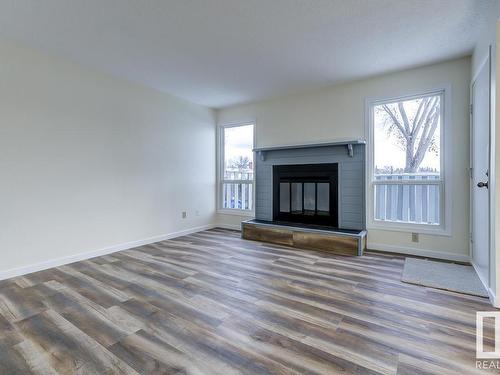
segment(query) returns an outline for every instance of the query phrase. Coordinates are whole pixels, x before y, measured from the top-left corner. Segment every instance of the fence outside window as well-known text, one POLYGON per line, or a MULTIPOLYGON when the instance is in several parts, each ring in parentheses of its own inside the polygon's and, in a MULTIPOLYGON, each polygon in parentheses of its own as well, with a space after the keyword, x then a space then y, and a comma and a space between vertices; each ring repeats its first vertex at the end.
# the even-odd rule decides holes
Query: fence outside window
POLYGON ((230 171, 226 170, 224 174, 224 179, 222 183, 222 207, 225 209, 232 209, 251 210, 253 207, 253 171, 230 171))
POLYGON ((441 185, 440 173, 408 174, 378 174, 374 176, 374 219, 381 221, 404 222, 408 223, 440 225, 441 185))

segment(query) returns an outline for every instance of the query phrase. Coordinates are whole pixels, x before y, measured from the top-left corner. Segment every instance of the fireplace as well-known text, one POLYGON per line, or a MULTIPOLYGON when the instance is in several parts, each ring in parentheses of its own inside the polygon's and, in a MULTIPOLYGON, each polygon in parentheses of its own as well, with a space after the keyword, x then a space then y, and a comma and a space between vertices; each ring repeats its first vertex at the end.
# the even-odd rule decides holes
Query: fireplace
POLYGON ((361 255, 366 246, 365 199, 365 146, 363 141, 354 140, 349 142, 342 141, 329 143, 268 147, 256 149, 255 212, 255 219, 242 222, 242 237, 246 239, 267 242, 304 249, 322 250, 345 255, 361 255))
POLYGON ((325 225, 338 228, 338 162, 329 164, 273 165, 273 220, 309 224, 325 225))

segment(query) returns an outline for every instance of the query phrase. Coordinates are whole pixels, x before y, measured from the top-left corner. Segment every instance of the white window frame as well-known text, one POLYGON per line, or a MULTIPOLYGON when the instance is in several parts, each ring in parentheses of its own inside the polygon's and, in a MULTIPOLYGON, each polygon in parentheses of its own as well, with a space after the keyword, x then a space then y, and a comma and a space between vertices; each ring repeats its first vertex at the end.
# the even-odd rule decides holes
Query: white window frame
POLYGON ((256 120, 247 120, 245 121, 241 121, 228 123, 218 124, 217 129, 217 206, 217 213, 233 215, 255 217, 255 179, 256 173, 255 152, 253 152, 253 157, 252 159, 254 171, 252 180, 223 180, 224 172, 224 163, 225 157, 224 153, 225 149, 224 140, 224 129, 228 128, 253 125, 253 147, 255 148, 256 120), (233 208, 223 208, 223 183, 250 183, 252 186, 252 208, 249 210, 233 208))
MULTIPOLYGON (((371 99, 365 99, 365 132, 367 139, 366 175, 367 187, 366 192, 367 228, 371 229, 415 233, 430 234, 446 236, 451 236, 451 208, 452 189, 450 183, 451 179, 452 163, 451 151, 452 147, 451 126, 452 121, 451 114, 451 85, 450 84, 427 90, 402 94, 390 97, 371 99), (440 225, 375 220, 374 216, 375 200, 375 185, 400 184, 404 185, 408 183, 397 181, 374 181, 374 107, 381 104, 414 99, 433 95, 441 95, 441 117, 440 136, 441 178, 437 183, 440 187, 440 225)), ((429 184, 429 181, 421 182, 417 181, 410 182, 414 184, 429 184)))

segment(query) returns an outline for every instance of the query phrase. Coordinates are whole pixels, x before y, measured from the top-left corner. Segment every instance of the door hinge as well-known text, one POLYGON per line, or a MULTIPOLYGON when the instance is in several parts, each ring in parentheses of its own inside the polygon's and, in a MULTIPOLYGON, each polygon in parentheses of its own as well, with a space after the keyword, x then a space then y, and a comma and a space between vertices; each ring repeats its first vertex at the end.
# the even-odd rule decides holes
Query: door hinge
POLYGON ((471 232, 469 233, 470 237, 470 243, 473 243, 474 242, 473 237, 473 233, 471 232))
POLYGON ((469 167, 469 172, 471 180, 473 177, 473 167, 469 167))
POLYGON ((470 113, 472 116, 473 112, 473 104, 470 104, 470 113))

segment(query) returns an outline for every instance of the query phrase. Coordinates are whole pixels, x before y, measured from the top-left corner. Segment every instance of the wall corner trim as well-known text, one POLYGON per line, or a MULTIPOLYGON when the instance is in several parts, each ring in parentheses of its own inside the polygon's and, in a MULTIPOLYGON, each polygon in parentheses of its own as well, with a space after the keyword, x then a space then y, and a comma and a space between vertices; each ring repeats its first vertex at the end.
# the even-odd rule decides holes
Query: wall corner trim
POLYGON ((221 226, 212 224, 208 224, 179 231, 138 240, 128 242, 109 246, 99 249, 68 256, 61 257, 48 260, 25 266, 4 270, 0 270, 0 281, 7 279, 64 265, 105 255, 145 245, 190 234, 221 226))

